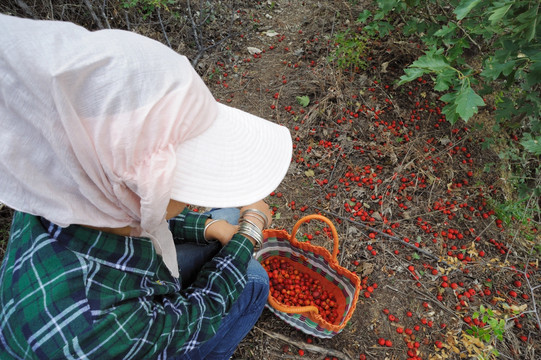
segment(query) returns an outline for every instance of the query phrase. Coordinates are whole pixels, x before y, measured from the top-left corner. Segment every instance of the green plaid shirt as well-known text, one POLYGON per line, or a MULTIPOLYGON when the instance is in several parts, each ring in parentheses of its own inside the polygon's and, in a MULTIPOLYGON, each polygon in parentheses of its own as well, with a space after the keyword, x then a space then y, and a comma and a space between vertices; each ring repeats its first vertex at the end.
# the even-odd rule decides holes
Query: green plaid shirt
MULTIPOLYGON (((252 243, 238 233, 202 270, 200 275, 191 287, 181 290, 179 280, 172 277, 148 238, 118 236, 75 225, 62 229, 42 218, 17 212, 14 217, 9 244, 0 271, 0 359, 165 359, 169 356, 194 349, 214 335, 221 321, 244 287, 246 268, 253 250, 252 243)), ((186 211, 169 222, 175 241, 204 242, 203 231, 206 216, 186 211)))

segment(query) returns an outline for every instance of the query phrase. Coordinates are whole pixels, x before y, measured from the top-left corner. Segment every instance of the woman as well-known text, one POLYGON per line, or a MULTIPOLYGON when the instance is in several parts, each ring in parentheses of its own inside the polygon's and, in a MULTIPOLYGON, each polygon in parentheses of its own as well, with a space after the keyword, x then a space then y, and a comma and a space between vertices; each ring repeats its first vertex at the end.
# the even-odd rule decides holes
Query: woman
POLYGON ((90 32, 71 23, 27 20, 0 14, 0 124, 0 201, 16 210, 6 253, 0 269, 0 359, 228 359, 260 315, 268 294, 268 277, 251 255, 261 239, 261 230, 270 224, 271 214, 263 199, 278 186, 286 173, 291 159, 291 140, 288 129, 217 102, 186 59, 154 40, 120 30, 90 32), (205 214, 189 212, 186 204, 216 208, 205 214))

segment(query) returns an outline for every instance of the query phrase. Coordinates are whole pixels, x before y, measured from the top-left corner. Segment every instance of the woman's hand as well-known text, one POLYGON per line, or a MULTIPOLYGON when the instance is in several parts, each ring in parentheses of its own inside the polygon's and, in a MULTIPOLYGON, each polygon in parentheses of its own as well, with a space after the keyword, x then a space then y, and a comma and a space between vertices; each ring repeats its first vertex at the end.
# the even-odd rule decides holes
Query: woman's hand
MULTIPOLYGON (((232 225, 224 220, 222 221, 217 221, 208 227, 205 233, 206 240, 218 240, 224 247, 229 242, 235 233, 237 233, 239 226, 237 225, 232 225)), ((256 209, 262 212, 267 218, 267 228, 272 221, 272 214, 269 206, 262 200, 258 201, 258 202, 245 206, 240 209, 240 214, 249 209, 256 209)), ((263 231, 263 223, 258 217, 250 217, 251 221, 258 225, 258 226, 263 231)), ((206 224, 210 223, 213 219, 208 219, 206 224)), ((250 239, 253 243, 253 239, 250 239)))
MULTIPOLYGON (((205 231, 205 236, 207 240, 216 240, 220 242, 223 247, 230 241, 233 236, 238 230, 238 225, 233 225, 224 220, 220 220, 215 222, 207 228, 206 233, 205 231)), ((209 219, 205 222, 207 224, 214 220, 209 219)))

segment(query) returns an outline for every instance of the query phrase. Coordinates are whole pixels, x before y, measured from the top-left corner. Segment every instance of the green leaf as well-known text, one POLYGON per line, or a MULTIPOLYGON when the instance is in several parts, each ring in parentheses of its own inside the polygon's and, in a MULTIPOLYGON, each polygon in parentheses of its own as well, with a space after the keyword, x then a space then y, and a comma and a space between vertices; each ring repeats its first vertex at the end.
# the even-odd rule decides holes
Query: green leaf
POLYGON ((457 105, 454 103, 450 103, 445 106, 442 110, 442 112, 445 116, 447 120, 448 121, 452 124, 454 124, 458 121, 459 117, 459 116, 456 109, 457 105))
POLYGON ((456 91, 455 93, 448 93, 440 97, 440 100, 447 103, 451 103, 455 101, 457 95, 456 91))
POLYGON ((445 58, 441 53, 443 49, 433 49, 424 55, 420 57, 409 66, 411 67, 424 69, 429 70, 435 72, 439 72, 450 68, 450 66, 447 62, 445 58))
POLYGON ((498 62, 493 58, 486 61, 485 67, 481 73, 481 76, 491 80, 495 80, 502 74, 507 77, 515 68, 517 62, 516 60, 510 61, 503 63, 498 62))
POLYGON ((540 83, 541 83, 541 61, 540 57, 541 57, 539 53, 538 55, 533 57, 530 59, 532 62, 529 68, 529 72, 527 73, 526 80, 526 86, 531 87, 532 87, 540 83))
POLYGON ((399 1, 395 0, 379 0, 378 3, 378 4, 380 8, 385 14, 389 12, 396 6, 399 4, 399 1))
POLYGON ((464 52, 464 49, 469 49, 470 47, 470 42, 463 38, 459 39, 458 39, 448 52, 447 57, 447 59, 451 62, 456 61, 458 65, 459 64, 463 64, 464 62, 464 57, 462 56, 464 52))
POLYGON ((310 102, 310 98, 307 96, 297 96, 296 99, 299 104, 304 107, 306 107, 308 106, 310 102))
POLYGON ((511 8, 512 4, 508 4, 497 8, 492 11, 492 15, 489 16, 488 20, 493 24, 497 22, 503 18, 510 8, 511 8))
POLYGON ((421 259, 420 258, 419 254, 415 252, 414 254, 413 252, 412 258, 417 260, 421 259))
POLYGON ((455 23, 450 22, 448 25, 444 25, 440 30, 436 31, 433 35, 437 37, 443 37, 455 31, 457 27, 455 23))
POLYGON ((456 102, 456 111, 461 118, 466 121, 470 119, 478 110, 478 106, 484 106, 485 104, 483 100, 469 85, 465 85, 461 89, 457 95, 456 102))
POLYGON ((409 66, 408 68, 404 69, 405 75, 401 76, 400 80, 397 85, 401 85, 405 83, 416 79, 420 77, 426 73, 434 72, 438 74, 446 70, 446 78, 448 77, 449 71, 453 69, 447 62, 444 56, 442 55, 443 49, 439 49, 433 48, 424 55, 420 57, 409 66))
POLYGON ((415 18, 407 21, 405 25, 403 27, 403 34, 407 36, 414 34, 420 33, 424 33, 426 28, 426 24, 419 19, 415 18))
POLYGON ((456 78, 456 73, 452 70, 450 68, 439 73, 436 78, 435 83, 434 90, 439 91, 444 91, 448 90, 451 85, 453 84, 453 80, 457 79, 456 78))
POLYGON ((390 32, 394 30, 394 26, 389 23, 390 22, 383 21, 381 22, 379 22, 378 27, 379 37, 382 38, 387 35, 391 33, 390 32))
POLYGON ((400 76, 400 80, 397 85, 401 85, 416 79, 424 75, 425 74, 425 70, 424 69, 414 68, 406 68, 405 70, 404 68, 405 75, 400 76))
POLYGON ((524 139, 520 141, 521 144, 527 151, 532 153, 536 155, 541 155, 541 136, 536 137, 538 138, 524 139))
POLYGON ((360 13, 357 19, 358 22, 363 23, 367 21, 370 16, 371 18, 372 14, 369 10, 365 10, 361 13, 360 13))
POLYGON ((456 15, 458 20, 461 20, 467 16, 469 12, 481 2, 481 0, 462 0, 459 5, 455 8, 454 12, 456 15))

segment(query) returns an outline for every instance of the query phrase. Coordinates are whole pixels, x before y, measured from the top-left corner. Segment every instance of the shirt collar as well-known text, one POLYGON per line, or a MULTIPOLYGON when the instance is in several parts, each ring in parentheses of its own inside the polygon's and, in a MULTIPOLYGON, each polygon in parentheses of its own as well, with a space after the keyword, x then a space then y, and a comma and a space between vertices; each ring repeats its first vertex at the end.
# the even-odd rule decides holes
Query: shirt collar
POLYGON ((58 226, 43 218, 40 218, 41 223, 51 236, 67 248, 89 260, 124 271, 138 274, 142 276, 155 276, 162 261, 157 255, 150 239, 139 237, 133 237, 116 235, 78 225, 71 225, 65 228, 58 226))

